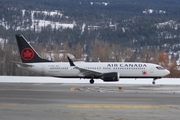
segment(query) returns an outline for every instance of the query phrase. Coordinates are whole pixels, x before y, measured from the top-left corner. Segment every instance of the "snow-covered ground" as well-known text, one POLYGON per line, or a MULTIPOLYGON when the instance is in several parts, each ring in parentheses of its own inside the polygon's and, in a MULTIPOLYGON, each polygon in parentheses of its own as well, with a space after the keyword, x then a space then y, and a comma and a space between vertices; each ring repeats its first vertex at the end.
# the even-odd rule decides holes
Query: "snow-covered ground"
MULTIPOLYGON (((0 76, 0 82, 4 82, 11 83, 9 82, 18 83, 89 83, 89 79, 83 79, 63 78, 46 77, 37 77, 21 76, 0 76)), ((109 84, 142 84, 151 85, 152 81, 152 79, 122 79, 121 78, 119 82, 103 82, 103 81, 99 79, 95 79, 95 83, 94 84, 98 83, 109 84)), ((180 78, 164 78, 157 80, 156 83, 158 85, 180 85, 180 78)))

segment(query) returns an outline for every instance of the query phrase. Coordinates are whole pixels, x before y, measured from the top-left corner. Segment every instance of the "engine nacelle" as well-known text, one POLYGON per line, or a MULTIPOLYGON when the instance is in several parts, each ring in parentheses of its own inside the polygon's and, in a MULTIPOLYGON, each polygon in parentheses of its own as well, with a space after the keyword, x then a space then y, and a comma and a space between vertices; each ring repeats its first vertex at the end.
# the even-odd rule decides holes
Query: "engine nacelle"
POLYGON ((108 82, 119 81, 119 73, 115 72, 110 72, 112 73, 107 73, 103 74, 101 78, 104 82, 108 82))

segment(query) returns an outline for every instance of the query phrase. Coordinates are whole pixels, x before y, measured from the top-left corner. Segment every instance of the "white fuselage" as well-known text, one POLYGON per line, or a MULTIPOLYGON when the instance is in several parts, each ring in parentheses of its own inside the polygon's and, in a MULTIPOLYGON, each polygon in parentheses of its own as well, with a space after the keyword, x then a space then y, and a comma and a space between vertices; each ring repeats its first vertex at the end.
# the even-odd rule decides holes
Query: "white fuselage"
MULTIPOLYGON (((164 69, 160 66, 155 64, 149 63, 122 62, 74 62, 76 65, 77 66, 81 68, 98 72, 103 73, 117 72, 120 76, 118 77, 125 78, 160 78, 169 74, 169 71, 166 69, 164 69)), ((44 62, 40 63, 28 63, 28 65, 32 65, 33 66, 25 67, 18 65, 18 67, 31 71, 38 73, 41 75, 50 76, 60 77, 69 78, 90 78, 94 76, 84 76, 80 70, 76 69, 72 66, 70 66, 69 62, 44 62)))

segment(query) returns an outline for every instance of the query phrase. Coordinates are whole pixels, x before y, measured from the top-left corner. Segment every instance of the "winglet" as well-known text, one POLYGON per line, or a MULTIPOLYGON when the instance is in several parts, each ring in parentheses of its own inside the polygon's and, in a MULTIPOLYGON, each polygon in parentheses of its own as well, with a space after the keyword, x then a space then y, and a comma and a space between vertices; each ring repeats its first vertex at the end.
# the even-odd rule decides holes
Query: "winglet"
POLYGON ((76 66, 71 59, 67 56, 68 60, 70 64, 70 66, 76 66))

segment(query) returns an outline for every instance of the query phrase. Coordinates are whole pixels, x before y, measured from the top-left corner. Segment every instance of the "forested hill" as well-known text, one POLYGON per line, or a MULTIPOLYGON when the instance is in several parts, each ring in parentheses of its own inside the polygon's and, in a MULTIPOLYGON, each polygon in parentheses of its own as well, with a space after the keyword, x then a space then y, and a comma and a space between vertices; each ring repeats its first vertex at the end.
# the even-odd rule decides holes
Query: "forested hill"
POLYGON ((145 46, 157 47, 166 51, 170 50, 176 52, 180 49, 179 39, 180 37, 180 0, 0 0, 0 38, 7 39, 11 43, 15 43, 14 36, 16 33, 20 33, 27 37, 30 40, 36 40, 41 43, 46 43, 53 42, 62 43, 66 41, 70 44, 77 43, 84 44, 88 44, 92 41, 96 39, 106 41, 117 44, 130 47, 136 49, 140 47, 145 46))

